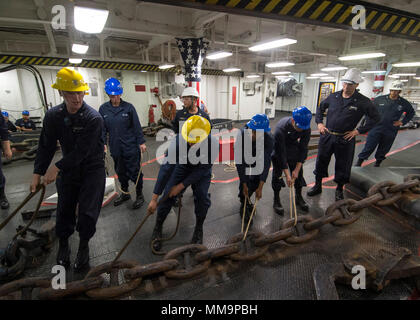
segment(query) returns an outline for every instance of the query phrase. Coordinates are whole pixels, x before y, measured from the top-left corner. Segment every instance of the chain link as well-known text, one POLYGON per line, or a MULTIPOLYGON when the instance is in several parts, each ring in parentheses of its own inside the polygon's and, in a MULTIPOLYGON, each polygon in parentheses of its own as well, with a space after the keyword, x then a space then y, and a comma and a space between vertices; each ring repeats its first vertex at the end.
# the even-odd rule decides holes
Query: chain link
POLYGON ((141 283, 144 277, 158 276, 162 280, 164 274, 166 278, 183 280, 197 276, 207 271, 214 259, 222 259, 238 261, 250 261, 255 260, 265 255, 271 245, 279 241, 295 244, 302 243, 310 240, 317 235, 321 227, 327 224, 338 226, 350 224, 358 220, 365 208, 376 205, 389 205, 397 202, 403 192, 413 192, 420 191, 420 175, 410 175, 404 178, 404 183, 398 185, 392 182, 387 181, 376 184, 369 189, 368 197, 358 201, 351 199, 340 200, 330 205, 325 212, 324 216, 315 219, 308 215, 298 217, 296 227, 294 219, 285 221, 280 230, 266 235, 257 231, 250 231, 246 240, 242 241, 243 233, 238 234, 229 239, 226 246, 209 249, 203 245, 193 244, 180 247, 168 252, 162 261, 144 265, 131 261, 123 261, 109 262, 92 268, 83 280, 67 283, 67 288, 63 290, 55 290, 50 287, 50 281, 46 278, 30 278, 12 281, 0 287, 0 297, 9 297, 12 293, 22 290, 22 298, 31 299, 33 288, 40 288, 38 299, 54 299, 85 294, 91 298, 100 299, 115 298, 135 290, 141 283), (110 287, 102 287, 104 282, 103 273, 110 273, 110 287), (119 284, 118 276, 121 269, 126 269, 123 277, 129 282, 119 284), (178 260, 183 255, 183 264, 178 260))

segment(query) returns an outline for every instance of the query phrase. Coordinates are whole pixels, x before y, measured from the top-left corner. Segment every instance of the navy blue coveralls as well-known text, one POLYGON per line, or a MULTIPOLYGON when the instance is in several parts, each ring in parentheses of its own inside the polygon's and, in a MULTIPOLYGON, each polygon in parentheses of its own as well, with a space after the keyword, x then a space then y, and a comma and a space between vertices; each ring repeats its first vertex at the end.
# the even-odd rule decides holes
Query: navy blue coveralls
MULTIPOLYGON (((145 143, 143 132, 137 113, 133 105, 121 99, 119 107, 113 107, 110 101, 105 103, 99 108, 99 112, 102 116, 104 120, 104 141, 107 142, 106 134, 109 133, 109 142, 110 152, 114 162, 115 170, 117 174, 123 190, 127 191, 130 180, 136 183, 140 167, 141 152, 139 146, 145 143)), ((141 191, 143 187, 143 175, 141 172, 137 186, 137 191, 141 191)))
POLYGON ((176 113, 174 120, 172 122, 173 129, 176 134, 178 134, 180 130, 180 125, 182 129, 182 127, 183 123, 189 118, 192 116, 197 115, 201 116, 205 118, 209 121, 210 125, 212 125, 209 115, 200 108, 198 108, 198 112, 194 114, 189 113, 186 107, 185 109, 185 106, 182 110, 178 110, 176 113))
POLYGON ((344 139, 344 134, 353 130, 364 115, 367 121, 357 129, 360 134, 368 132, 380 120, 380 116, 376 108, 370 100, 357 91, 348 99, 342 98, 342 90, 331 94, 317 107, 315 120, 317 124, 322 123, 323 119, 323 113, 328 110, 326 126, 330 132, 320 136, 316 166, 314 173, 317 179, 321 179, 328 176, 328 166, 333 153, 335 156, 335 182, 343 185, 349 182, 355 149, 355 138, 348 141, 344 139))
POLYGON ((58 197, 56 225, 56 233, 59 238, 69 238, 74 232, 75 225, 81 239, 89 240, 94 234, 96 230, 96 223, 100 213, 105 189, 104 144, 102 137, 103 120, 100 114, 84 102, 82 106, 75 115, 68 113, 65 104, 63 103, 48 110, 43 121, 43 126, 39 140, 39 144, 34 166, 34 174, 44 175, 53 159, 57 146, 57 140, 59 140, 63 155, 62 159, 55 163, 56 167, 60 169, 56 182, 58 197), (76 208, 78 204, 78 217, 76 226, 76 208))
MULTIPOLYGON (((272 185, 273 191, 278 193, 285 184, 282 178, 281 178, 283 170, 289 168, 290 172, 291 172, 295 169, 298 162, 304 163, 307 157, 308 151, 308 145, 311 134, 311 129, 304 130, 300 132, 296 131, 292 123, 292 117, 283 117, 276 125, 274 133, 274 149, 272 155, 273 168, 272 181, 272 185)), ((303 176, 303 165, 295 182, 295 188, 300 189, 306 185, 306 182, 303 176)))
MULTIPOLYGON (((271 155, 273 151, 273 147, 274 143, 272 134, 269 132, 264 132, 264 153, 256 154, 257 152, 256 147, 262 137, 252 142, 252 156, 257 158, 254 163, 246 163, 246 160, 244 156, 246 144, 244 138, 245 136, 245 130, 250 130, 246 124, 239 132, 235 142, 235 158, 236 166, 240 182, 239 185, 239 192, 238 196, 242 204, 244 201, 243 188, 243 184, 246 183, 248 187, 248 196, 250 197, 257 189, 261 181, 266 182, 271 164, 271 155), (260 163, 264 163, 264 167, 262 173, 253 175, 251 169, 256 167, 256 160, 260 163), (246 169, 251 167, 250 171, 251 175, 246 175, 246 169), (239 149, 241 153, 238 153, 239 149)), ((250 134, 245 139, 251 139, 250 134)))
MULTIPOLYGON (((1 116, 0 119, 0 135, 1 141, 8 141, 10 140, 10 136, 8 131, 8 127, 5 120, 3 116, 1 116)), ((0 189, 4 189, 6 180, 4 175, 2 171, 2 162, 0 158, 0 189)), ((1 149, 1 145, 0 143, 0 147, 1 149)))
POLYGON ((405 118, 401 120, 404 126, 414 117, 415 112, 411 104, 406 99, 399 97, 395 100, 390 99, 388 94, 376 98, 373 103, 377 108, 381 117, 381 121, 369 132, 365 146, 361 153, 357 156, 361 159, 367 160, 377 146, 378 147, 375 155, 376 161, 381 161, 385 159, 385 156, 390 150, 398 132, 398 127, 393 125, 393 121, 399 121, 403 113, 406 112, 405 118))
POLYGON ((23 127, 26 129, 29 129, 36 130, 36 126, 34 122, 30 119, 29 118, 26 122, 23 118, 19 119, 15 122, 15 124, 16 126, 23 127))
MULTIPOLYGON (((199 162, 195 164, 191 163, 184 152, 180 152, 180 143, 186 143, 181 135, 177 135, 172 141, 166 153, 166 157, 159 171, 158 177, 153 192, 158 195, 164 194, 168 194, 172 187, 182 182, 185 188, 191 185, 193 192, 196 218, 204 220, 211 204, 210 195, 208 191, 210 185, 212 172, 212 166, 218 156, 219 148, 219 144, 217 139, 210 135, 201 144, 207 149, 206 154, 202 155, 199 162)), ((168 198, 159 205, 157 209, 157 219, 163 223, 175 202, 176 197, 168 198)), ((187 144, 186 149, 189 152, 192 147, 187 144)))

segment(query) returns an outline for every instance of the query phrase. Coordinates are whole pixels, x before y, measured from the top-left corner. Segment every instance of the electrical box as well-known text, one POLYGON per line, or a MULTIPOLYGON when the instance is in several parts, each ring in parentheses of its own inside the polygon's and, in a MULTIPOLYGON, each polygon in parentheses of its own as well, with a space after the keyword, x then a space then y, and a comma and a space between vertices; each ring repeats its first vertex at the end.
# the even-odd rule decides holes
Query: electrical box
POLYGON ((245 91, 249 90, 253 90, 255 85, 255 83, 253 82, 244 82, 243 85, 243 90, 245 91))

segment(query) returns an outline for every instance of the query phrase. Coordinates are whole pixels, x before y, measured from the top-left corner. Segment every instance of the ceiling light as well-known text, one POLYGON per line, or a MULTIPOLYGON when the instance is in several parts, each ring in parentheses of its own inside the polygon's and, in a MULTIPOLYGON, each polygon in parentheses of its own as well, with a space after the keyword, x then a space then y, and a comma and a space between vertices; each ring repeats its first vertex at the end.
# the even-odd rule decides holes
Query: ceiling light
POLYGON ((207 55, 206 58, 210 60, 215 60, 225 58, 231 56, 232 56, 232 52, 222 51, 217 51, 219 52, 214 52, 207 55))
POLYGON ((376 52, 372 53, 368 53, 355 55, 344 56, 337 58, 342 61, 356 60, 373 58, 384 57, 385 55, 384 53, 376 52))
POLYGON ((233 67, 229 68, 223 69, 223 72, 227 72, 226 73, 239 71, 241 70, 240 68, 233 67))
POLYGON ((109 11, 107 10, 96 9, 80 7, 75 5, 74 10, 74 25, 77 30, 87 33, 101 33, 104 27, 108 17, 109 11))
POLYGON ((74 64, 80 64, 82 61, 82 59, 80 58, 69 58, 69 63, 74 64))
POLYGON ((319 79, 319 77, 313 76, 310 76, 306 77, 306 79, 319 79))
POLYGON ((282 61, 284 62, 270 62, 265 64, 266 67, 270 68, 283 67, 292 66, 295 64, 290 62, 286 62, 282 61))
POLYGON ((416 67, 420 66, 420 62, 407 62, 405 63, 398 63, 391 65, 394 67, 416 67))
POLYGON ((250 51, 261 51, 276 48, 293 44, 297 43, 297 40, 289 38, 281 38, 283 39, 271 40, 273 41, 268 41, 261 43, 259 43, 249 48, 250 51))
POLYGON ((420 80, 420 77, 414 77, 414 79, 419 80, 420 80))
POLYGON ((159 69, 163 69, 162 70, 171 68, 175 66, 175 64, 169 63, 164 63, 166 64, 159 65, 159 69))
POLYGON ((72 46, 72 50, 74 53, 81 54, 85 54, 87 51, 89 47, 89 45, 85 45, 79 44, 74 43, 72 46))
POLYGON ((326 73, 313 73, 315 74, 312 74, 309 76, 316 77, 328 76, 328 74, 326 73))
POLYGON ((373 74, 371 73, 378 74, 384 74, 387 72, 383 70, 368 70, 366 71, 362 71, 362 74, 373 74))
POLYGON ((273 72, 270 74, 275 75, 286 75, 292 73, 289 71, 276 71, 278 72, 273 72))
POLYGON ((252 75, 248 75, 245 77, 250 78, 258 78, 261 76, 254 74, 250 74, 252 75))
POLYGON ((144 70, 139 71, 145 73, 148 71, 144 70))
POLYGON ((324 80, 333 80, 336 78, 332 77, 322 77, 319 79, 324 80))
POLYGON ((397 75, 393 75, 395 74, 391 75, 388 75, 388 77, 392 78, 396 78, 396 79, 400 77, 397 75))
POLYGON ((399 81, 403 82, 408 82, 408 80, 406 79, 403 79, 399 81))
POLYGON ((417 74, 415 73, 397 73, 393 75, 397 76, 414 76, 417 74))
POLYGON ((341 66, 337 66, 335 67, 329 67, 323 68, 320 70, 326 72, 333 71, 337 71, 346 70, 349 68, 347 67, 341 66))

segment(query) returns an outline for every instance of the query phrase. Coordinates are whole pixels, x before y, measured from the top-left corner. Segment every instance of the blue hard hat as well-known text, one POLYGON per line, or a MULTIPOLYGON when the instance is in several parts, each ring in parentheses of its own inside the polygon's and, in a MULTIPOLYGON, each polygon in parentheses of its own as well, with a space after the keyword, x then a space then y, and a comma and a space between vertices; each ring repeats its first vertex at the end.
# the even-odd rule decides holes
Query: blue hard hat
POLYGON ((263 132, 268 132, 271 130, 268 117, 264 114, 257 114, 252 117, 252 118, 247 124, 248 128, 252 129, 253 130, 263 129, 265 131, 263 132))
POLYGON ((123 93, 123 89, 121 85, 120 81, 115 78, 108 78, 105 82, 105 90, 108 95, 120 95, 123 93))
POLYGON ((312 117, 312 113, 309 109, 304 106, 301 106, 294 109, 292 115, 296 125, 299 128, 305 130, 309 129, 312 117))
POLYGON ((9 115, 7 111, 3 111, 1 112, 3 116, 8 117, 9 117, 9 115))
POLYGON ((22 113, 22 115, 28 115, 29 117, 29 111, 27 110, 23 110, 22 113))

